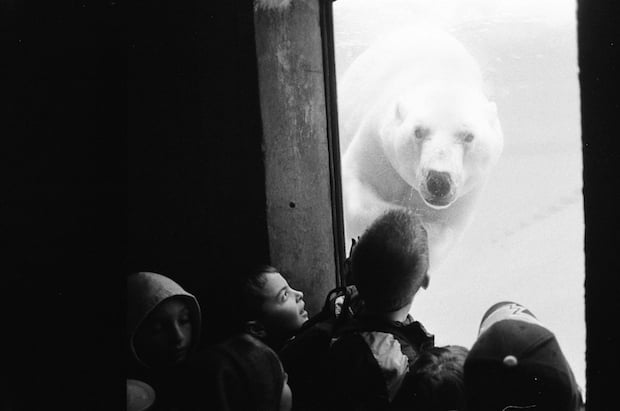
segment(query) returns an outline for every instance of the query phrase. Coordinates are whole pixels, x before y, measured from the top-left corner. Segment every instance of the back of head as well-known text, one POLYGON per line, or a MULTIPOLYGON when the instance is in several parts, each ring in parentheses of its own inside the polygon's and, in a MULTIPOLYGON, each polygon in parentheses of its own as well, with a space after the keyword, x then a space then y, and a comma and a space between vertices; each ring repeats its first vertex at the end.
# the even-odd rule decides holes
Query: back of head
POLYGON ((504 302, 495 305, 486 313, 481 324, 480 333, 467 358, 465 365, 465 379, 468 409, 478 411, 529 408, 547 411, 577 411, 582 403, 580 393, 571 369, 562 352, 554 334, 544 326, 524 307, 512 302, 504 302))
POLYGON ((421 353, 414 363, 400 394, 401 400, 410 409, 425 411, 440 411, 463 410, 465 405, 465 385, 463 373, 463 368, 468 351, 465 347, 453 345, 455 346, 434 347, 421 353))
POLYGON ((353 250, 351 258, 351 266, 354 282, 367 307, 375 312, 389 312, 397 310, 405 306, 411 302, 414 296, 427 279, 427 273, 429 264, 428 255, 427 233, 418 217, 410 211, 400 210, 390 210, 375 220, 364 233, 353 250))
POLYGON ((248 334, 243 333, 232 337, 220 344, 211 348, 205 361, 201 362, 199 356, 197 360, 192 362, 189 371, 191 376, 189 383, 193 390, 191 394, 200 398, 197 404, 201 403, 205 409, 231 410, 278 410, 289 399, 285 398, 283 391, 289 388, 285 385, 286 375, 277 354, 265 344, 248 334))
POLYGON ((196 350, 201 326, 201 314, 198 302, 194 296, 183 289, 178 283, 163 275, 150 272, 140 272, 127 275, 127 315, 126 320, 127 334, 129 338, 129 348, 135 360, 143 366, 148 366, 136 351, 134 339, 140 327, 154 310, 163 303, 173 299, 182 301, 189 311, 192 328, 191 350, 196 350))

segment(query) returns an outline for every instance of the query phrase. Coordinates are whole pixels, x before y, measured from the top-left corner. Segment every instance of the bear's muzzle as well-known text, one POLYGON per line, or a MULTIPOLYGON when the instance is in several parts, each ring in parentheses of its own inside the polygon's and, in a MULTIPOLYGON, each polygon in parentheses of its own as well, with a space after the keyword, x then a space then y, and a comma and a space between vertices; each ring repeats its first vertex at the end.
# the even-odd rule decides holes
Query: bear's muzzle
POLYGON ((429 170, 424 181, 426 181, 422 188, 422 196, 429 205, 435 207, 445 207, 451 204, 455 197, 455 192, 453 183, 450 174, 447 172, 433 170, 429 170))

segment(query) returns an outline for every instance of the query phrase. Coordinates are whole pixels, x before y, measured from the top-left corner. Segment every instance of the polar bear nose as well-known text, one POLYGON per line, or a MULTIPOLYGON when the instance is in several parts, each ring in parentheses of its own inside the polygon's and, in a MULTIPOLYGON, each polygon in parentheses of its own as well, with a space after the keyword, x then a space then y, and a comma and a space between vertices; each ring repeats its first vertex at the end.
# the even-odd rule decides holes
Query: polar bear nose
POLYGON ((429 170, 426 181, 427 190, 435 197, 444 197, 450 193, 451 187, 451 180, 450 176, 448 172, 442 172, 433 170, 429 170))

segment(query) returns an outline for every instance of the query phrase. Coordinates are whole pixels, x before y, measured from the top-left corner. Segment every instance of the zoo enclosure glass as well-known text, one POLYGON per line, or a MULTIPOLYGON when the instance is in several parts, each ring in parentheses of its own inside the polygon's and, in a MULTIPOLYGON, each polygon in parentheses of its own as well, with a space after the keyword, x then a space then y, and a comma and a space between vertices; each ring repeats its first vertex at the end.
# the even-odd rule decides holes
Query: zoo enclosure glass
MULTIPOLYGON (((489 305, 502 300, 514 300, 530 308, 556 335, 581 387, 585 389, 585 351, 582 169, 576 29, 576 5, 573 1, 559 0, 541 3, 534 1, 448 0, 434 1, 412 0, 339 0, 333 3, 336 71, 339 112, 347 102, 340 88, 350 66, 379 36, 409 26, 433 25, 447 32, 463 45, 480 67, 486 94, 496 105, 504 137, 503 153, 491 173, 474 210, 473 219, 463 233, 462 240, 452 248, 432 275, 430 287, 417 295, 411 313, 436 335, 437 344, 458 344, 470 347, 475 339, 480 318, 489 305)), ((340 117, 341 156, 346 155, 342 121, 340 117)), ((350 238, 345 238, 348 252, 350 238)), ((348 217, 345 207, 345 226, 348 217)))

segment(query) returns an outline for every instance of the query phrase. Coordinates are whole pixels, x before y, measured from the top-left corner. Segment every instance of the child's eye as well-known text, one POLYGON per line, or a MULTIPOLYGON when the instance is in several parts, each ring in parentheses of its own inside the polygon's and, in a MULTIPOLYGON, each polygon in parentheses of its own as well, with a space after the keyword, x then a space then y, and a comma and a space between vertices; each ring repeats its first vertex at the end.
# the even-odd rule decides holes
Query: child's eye
POLYGON ((189 317, 182 317, 181 319, 180 317, 179 323, 183 325, 188 324, 190 321, 189 317))
POLYGON ((282 300, 283 302, 287 300, 288 298, 288 293, 289 295, 288 291, 284 291, 282 294, 281 298, 281 302, 282 300))

